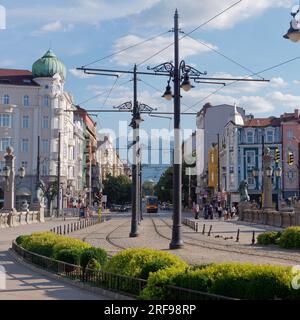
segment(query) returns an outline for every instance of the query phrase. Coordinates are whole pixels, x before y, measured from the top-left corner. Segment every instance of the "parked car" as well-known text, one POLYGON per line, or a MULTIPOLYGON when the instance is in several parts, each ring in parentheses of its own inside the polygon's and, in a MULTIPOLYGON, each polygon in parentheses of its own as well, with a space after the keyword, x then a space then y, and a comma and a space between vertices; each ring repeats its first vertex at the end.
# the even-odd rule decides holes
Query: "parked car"
POLYGON ((113 204, 111 204, 110 209, 111 212, 120 212, 121 210, 121 205, 113 204))

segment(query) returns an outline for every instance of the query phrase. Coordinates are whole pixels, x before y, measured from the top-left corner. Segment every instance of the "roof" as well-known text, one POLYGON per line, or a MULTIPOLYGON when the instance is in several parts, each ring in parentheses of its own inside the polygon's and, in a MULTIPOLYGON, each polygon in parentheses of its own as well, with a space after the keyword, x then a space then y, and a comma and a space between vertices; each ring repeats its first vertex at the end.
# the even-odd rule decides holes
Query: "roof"
POLYGON ((259 127, 276 126, 280 126, 281 123, 280 118, 271 117, 269 118, 256 118, 248 120, 246 120, 244 126, 247 127, 259 127))
POLYGON ((27 70, 7 69, 0 69, 0 85, 2 84, 7 85, 11 85, 32 86, 39 86, 33 79, 32 74, 31 72, 27 70))

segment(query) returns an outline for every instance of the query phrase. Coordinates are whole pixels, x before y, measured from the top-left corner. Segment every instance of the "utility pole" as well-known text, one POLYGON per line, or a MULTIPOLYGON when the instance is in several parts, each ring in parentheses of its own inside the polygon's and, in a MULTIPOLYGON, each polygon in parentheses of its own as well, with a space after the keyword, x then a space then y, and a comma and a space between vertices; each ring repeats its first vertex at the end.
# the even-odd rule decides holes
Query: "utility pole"
POLYGON ((221 192, 220 181, 220 135, 219 133, 217 134, 218 140, 218 151, 217 149, 218 155, 218 190, 219 194, 221 192))
POLYGON ((61 210, 61 199, 60 186, 61 178, 60 180, 61 172, 61 155, 60 157, 61 151, 61 132, 59 132, 58 143, 58 169, 57 186, 57 216, 58 218, 61 210))
POLYGON ((138 190, 138 179, 139 181, 138 164, 137 149, 139 141, 139 124, 135 121, 138 115, 137 87, 137 68, 135 64, 134 69, 134 77, 133 81, 134 85, 133 104, 133 119, 132 123, 133 133, 133 152, 132 175, 132 209, 131 228, 130 237, 138 237, 138 215, 139 211, 138 190))
POLYGON ((180 82, 179 57, 179 34, 178 13, 177 8, 174 17, 174 144, 174 153, 173 176, 173 197, 174 207, 173 218, 172 239, 170 245, 170 249, 177 249, 183 247, 183 242, 181 234, 182 196, 181 190, 182 186, 182 163, 181 140, 181 135, 180 128, 181 130, 180 115, 181 111, 180 98, 180 82))

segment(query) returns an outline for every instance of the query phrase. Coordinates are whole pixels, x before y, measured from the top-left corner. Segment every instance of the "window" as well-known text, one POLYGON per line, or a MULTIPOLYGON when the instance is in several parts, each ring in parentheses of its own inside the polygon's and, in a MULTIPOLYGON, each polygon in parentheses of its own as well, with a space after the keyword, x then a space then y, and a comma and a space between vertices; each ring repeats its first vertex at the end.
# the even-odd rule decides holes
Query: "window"
POLYGON ((254 133, 252 131, 248 131, 247 134, 247 143, 252 144, 254 143, 254 133))
POLYGON ((49 127, 49 117, 47 116, 43 116, 43 120, 42 127, 44 129, 48 129, 49 127))
POLYGON ((13 146, 12 145, 12 138, 1 138, 0 141, 0 151, 6 151, 7 147, 13 146))
POLYGON ((288 140, 293 140, 294 138, 294 134, 292 130, 288 130, 287 133, 288 140))
POLYGON ((29 105, 29 96, 27 95, 26 94, 23 98, 23 105, 26 107, 30 106, 29 105))
POLYGON ((25 153, 29 152, 29 139, 22 139, 21 151, 23 152, 27 152, 25 153))
POLYGON ((49 153, 49 140, 42 140, 42 152, 45 153, 49 153))
POLYGON ((49 96, 45 95, 43 98, 43 105, 44 107, 48 107, 49 105, 49 96))
POLYGON ((255 178, 253 176, 251 171, 250 170, 247 174, 247 181, 250 187, 251 185, 252 189, 255 185, 255 178))
POLYGON ((246 165, 249 166, 255 166, 255 152, 253 151, 246 151, 246 165))
POLYGON ((42 168, 42 174, 43 176, 47 176, 48 174, 48 168, 47 164, 43 163, 42 168))
POLYGON ((3 104, 9 104, 10 103, 10 99, 9 94, 8 96, 7 94, 3 96, 3 104))
POLYGON ((266 142, 269 143, 273 143, 274 141, 274 131, 272 130, 268 130, 266 133, 266 142))
POLYGON ((11 115, 5 114, 0 114, 0 127, 11 128, 11 115))
POLYGON ((29 128, 29 116, 25 115, 27 116, 23 116, 22 121, 22 128, 27 129, 29 128))
POLYGON ((25 168, 26 170, 28 167, 28 162, 26 161, 22 161, 21 164, 21 166, 25 168))

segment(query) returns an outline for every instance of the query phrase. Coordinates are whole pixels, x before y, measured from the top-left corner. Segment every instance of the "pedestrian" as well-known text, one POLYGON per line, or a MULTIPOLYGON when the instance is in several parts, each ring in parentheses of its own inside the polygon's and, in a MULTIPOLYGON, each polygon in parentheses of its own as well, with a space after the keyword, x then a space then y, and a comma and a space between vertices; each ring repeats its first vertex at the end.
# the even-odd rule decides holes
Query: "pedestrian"
POLYGON ((218 218, 221 219, 222 217, 222 213, 223 209, 220 203, 217 208, 218 218))
POLYGON ((208 207, 208 216, 212 221, 213 217, 213 207, 211 203, 208 207))
POLYGON ((196 204, 195 207, 195 219, 199 219, 199 215, 200 209, 199 204, 196 204))
POLYGON ((207 219, 208 217, 208 205, 206 204, 203 208, 203 213, 204 219, 207 219))
POLYGON ((85 216, 85 209, 83 203, 82 203, 80 207, 80 212, 79 210, 80 214, 80 218, 84 218, 85 216))
POLYGON ((234 205, 232 205, 230 215, 231 215, 231 219, 235 217, 236 213, 236 209, 234 205))
POLYGON ((225 207, 224 206, 223 212, 224 220, 228 220, 228 209, 225 207))

